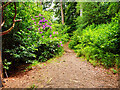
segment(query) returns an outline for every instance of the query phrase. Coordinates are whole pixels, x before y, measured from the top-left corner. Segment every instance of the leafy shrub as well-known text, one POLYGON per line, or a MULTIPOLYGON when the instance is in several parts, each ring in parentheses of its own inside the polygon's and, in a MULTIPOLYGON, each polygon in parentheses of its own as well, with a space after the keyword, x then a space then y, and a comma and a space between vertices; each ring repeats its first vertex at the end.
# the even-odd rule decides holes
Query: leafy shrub
POLYGON ((65 26, 66 25, 62 26, 61 24, 58 25, 62 27, 57 28, 57 25, 53 23, 52 24, 51 16, 52 16, 50 12, 42 11, 42 8, 40 7, 36 7, 38 6, 34 4, 36 3, 30 3, 25 2, 27 3, 17 3, 18 5, 18 14, 17 18, 22 18, 22 22, 19 23, 19 26, 17 23, 16 26, 10 34, 3 36, 3 63, 6 59, 8 63, 9 61, 11 65, 8 65, 4 64, 4 69, 6 65, 8 68, 15 65, 19 65, 19 62, 23 62, 30 63, 34 61, 35 60, 37 60, 41 62, 48 60, 48 59, 53 57, 58 54, 62 53, 63 49, 63 47, 62 47, 64 43, 65 42, 69 40, 69 36, 66 32, 69 27, 65 26), (31 15, 28 13, 31 12, 31 15), (32 9, 28 8, 31 7, 32 9), (38 16, 35 16, 36 15, 38 16))
POLYGON ((63 43, 68 42, 70 38, 68 32, 68 30, 71 28, 66 25, 58 24, 53 24, 52 27, 52 29, 59 32, 59 34, 58 38, 60 38, 63 43))
POLYGON ((26 62, 28 62, 28 60, 34 60, 36 59, 40 61, 45 61, 50 58, 62 51, 62 47, 60 46, 63 46, 62 41, 60 41, 57 37, 59 33, 54 31, 52 31, 52 27, 50 25, 51 23, 46 20, 45 19, 40 13, 39 16, 35 16, 35 20, 33 17, 32 20, 33 21, 30 21, 32 25, 31 24, 32 28, 28 28, 28 30, 19 30, 21 31, 16 33, 18 34, 14 34, 14 37, 16 37, 16 41, 19 41, 19 45, 17 46, 15 46, 15 48, 11 50, 7 50, 6 52, 9 52, 17 61, 18 59, 22 61, 22 60, 26 62))
POLYGON ((76 50, 78 56, 85 55, 85 56, 87 59, 87 60, 91 59, 96 60, 106 67, 111 67, 115 65, 115 64, 118 65, 118 62, 119 58, 118 60, 119 55, 118 55, 120 52, 120 45, 119 47, 120 42, 120 38, 119 33, 120 35, 119 26, 117 22, 112 22, 109 24, 101 24, 95 27, 95 25, 94 24, 90 26, 87 27, 87 28, 82 31, 81 31, 78 29, 75 33, 75 34, 72 38, 71 42, 69 43, 69 47, 75 49, 75 52, 76 50), (80 32, 79 34, 77 33, 80 32))

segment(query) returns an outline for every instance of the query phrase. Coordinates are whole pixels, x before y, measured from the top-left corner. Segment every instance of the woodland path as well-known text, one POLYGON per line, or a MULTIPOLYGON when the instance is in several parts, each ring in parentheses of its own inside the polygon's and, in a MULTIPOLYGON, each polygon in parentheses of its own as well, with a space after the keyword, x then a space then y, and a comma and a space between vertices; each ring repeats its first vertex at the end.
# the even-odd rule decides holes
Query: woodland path
POLYGON ((25 72, 24 72, 21 74, 20 72, 15 74, 14 76, 10 76, 7 80, 7 78, 4 79, 5 83, 5 88, 28 88, 32 87, 43 88, 116 88, 118 85, 118 76, 116 73, 115 75, 110 72, 110 70, 105 69, 102 67, 98 66, 94 67, 88 62, 83 58, 76 57, 76 55, 72 49, 71 51, 68 47, 68 43, 67 42, 64 46, 65 53, 60 57, 50 60, 48 62, 40 64, 36 66, 34 66, 32 70, 25 72), (109 74, 107 73, 108 71, 109 73, 109 74))

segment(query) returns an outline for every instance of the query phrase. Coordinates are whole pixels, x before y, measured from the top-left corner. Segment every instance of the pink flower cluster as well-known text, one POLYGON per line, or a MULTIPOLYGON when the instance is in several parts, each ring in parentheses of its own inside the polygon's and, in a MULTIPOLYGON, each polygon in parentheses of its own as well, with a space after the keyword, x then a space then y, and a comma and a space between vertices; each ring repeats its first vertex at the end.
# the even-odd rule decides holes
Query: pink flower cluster
MULTIPOLYGON (((40 31, 40 27, 41 27, 44 29, 44 31, 46 27, 49 27, 51 30, 52 32, 52 28, 53 27, 49 26, 52 25, 52 23, 50 21, 49 23, 50 25, 48 25, 47 23, 44 23, 49 21, 44 19, 46 18, 42 17, 44 18, 38 21, 40 22, 37 24, 41 26, 39 27, 40 26, 37 26, 39 31, 41 32, 38 32, 42 34, 44 32, 40 31)), ((58 45, 58 47, 63 46, 62 41, 60 41, 60 45, 58 45)), ((44 15, 39 14, 39 16, 34 16, 37 18, 41 16, 42 16, 44 15)), ((57 34, 59 33, 54 31, 53 34, 57 34)), ((49 37, 51 37, 51 39, 53 39, 51 33, 49 37)), ((31 17, 33 21, 34 20, 35 22, 35 19, 31 17)), ((36 25, 36 22, 33 23, 36 25)), ((43 38, 44 38, 43 34, 42 37, 43 38)), ((58 37, 53 37, 56 38, 58 37)))

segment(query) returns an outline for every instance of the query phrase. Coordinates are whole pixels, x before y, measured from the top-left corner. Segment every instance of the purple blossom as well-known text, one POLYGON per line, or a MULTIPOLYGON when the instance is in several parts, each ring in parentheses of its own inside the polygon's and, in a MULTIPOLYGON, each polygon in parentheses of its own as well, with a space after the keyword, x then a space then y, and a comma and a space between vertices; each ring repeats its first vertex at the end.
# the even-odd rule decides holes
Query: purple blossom
POLYGON ((46 27, 50 27, 48 24, 46 27))
POLYGON ((62 43, 62 41, 59 42, 62 43))
POLYGON ((45 19, 44 16, 43 19, 45 19))
POLYGON ((45 29, 45 27, 42 28, 45 29))
POLYGON ((53 28, 51 26, 48 27, 53 28))
POLYGON ((39 16, 34 16, 37 17, 39 16))
POLYGON ((58 37, 53 37, 56 38, 58 37))
POLYGON ((37 29, 40 30, 40 28, 37 29))
POLYGON ((44 21, 40 20, 39 23, 44 21))
POLYGON ((32 20, 35 20, 33 17, 32 20))
POLYGON ((55 34, 55 32, 52 33, 55 34))
POLYGON ((30 28, 27 29, 30 30, 30 28))
POLYGON ((42 38, 44 37, 43 35, 42 38))
POLYGON ((63 46, 63 44, 60 45, 63 46))
POLYGON ((43 22, 49 22, 47 20, 43 20, 43 22))
POLYGON ((39 32, 42 33, 44 32, 39 32))
POLYGON ((35 23, 35 25, 36 25, 36 24, 35 23))
POLYGON ((45 25, 43 25, 43 29, 45 29, 45 25))
POLYGON ((42 26, 45 27, 45 25, 42 26))
POLYGON ((52 36, 51 34, 50 37, 52 36))
POLYGON ((58 47, 60 47, 59 44, 58 47))
POLYGON ((57 33, 58 35, 58 32, 57 33))
POLYGON ((42 16, 40 13, 39 16, 42 16))
POLYGON ((49 22, 50 25, 53 25, 51 24, 53 23, 49 22))
POLYGON ((32 18, 32 17, 31 16, 31 18, 32 18))
POLYGON ((39 23, 39 25, 42 25, 42 23, 39 23))
POLYGON ((33 23, 36 24, 36 22, 33 23))
POLYGON ((47 26, 46 22, 45 25, 46 26, 47 26))

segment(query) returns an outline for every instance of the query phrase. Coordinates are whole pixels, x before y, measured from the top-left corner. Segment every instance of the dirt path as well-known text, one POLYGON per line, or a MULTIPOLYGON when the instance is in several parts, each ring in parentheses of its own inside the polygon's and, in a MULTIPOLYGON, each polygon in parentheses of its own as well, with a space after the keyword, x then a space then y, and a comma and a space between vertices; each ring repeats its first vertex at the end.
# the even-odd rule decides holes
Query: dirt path
POLYGON ((32 87, 43 88, 116 88, 118 85, 118 76, 117 74, 115 75, 111 73, 109 74, 105 73, 110 71, 104 69, 101 67, 94 67, 89 63, 85 60, 81 58, 77 58, 76 55, 72 49, 71 51, 68 47, 68 43, 64 45, 65 53, 60 57, 53 60, 49 61, 46 63, 38 65, 32 68, 35 68, 27 72, 22 75, 22 74, 17 75, 13 77, 9 77, 8 79, 5 79, 5 88, 11 87, 12 88, 28 88, 32 87))

